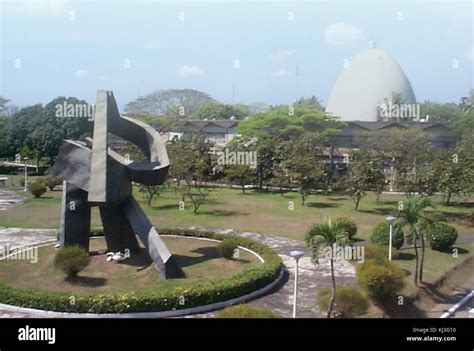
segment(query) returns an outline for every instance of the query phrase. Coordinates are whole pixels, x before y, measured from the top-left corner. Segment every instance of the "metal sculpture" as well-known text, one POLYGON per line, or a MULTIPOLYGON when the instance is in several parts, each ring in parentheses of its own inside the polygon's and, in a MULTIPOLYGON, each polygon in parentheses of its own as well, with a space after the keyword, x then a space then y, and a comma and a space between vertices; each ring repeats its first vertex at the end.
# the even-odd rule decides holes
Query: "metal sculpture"
POLYGON ((150 126, 137 120, 120 115, 112 91, 98 91, 97 102, 94 113, 94 121, 93 138, 88 138, 84 141, 65 140, 61 146, 53 172, 55 176, 63 180, 63 187, 60 241, 61 248, 71 245, 79 245, 88 251, 90 231, 91 207, 98 206, 99 208, 108 250, 114 252, 122 252, 139 248, 137 235, 146 248, 156 269, 166 278, 176 272, 176 267, 170 252, 145 214, 132 195, 132 181, 146 185, 158 185, 163 183, 169 168, 169 161, 165 146, 158 133, 150 126), (138 146, 149 161, 148 163, 131 162, 108 147, 108 133, 113 134, 138 146))

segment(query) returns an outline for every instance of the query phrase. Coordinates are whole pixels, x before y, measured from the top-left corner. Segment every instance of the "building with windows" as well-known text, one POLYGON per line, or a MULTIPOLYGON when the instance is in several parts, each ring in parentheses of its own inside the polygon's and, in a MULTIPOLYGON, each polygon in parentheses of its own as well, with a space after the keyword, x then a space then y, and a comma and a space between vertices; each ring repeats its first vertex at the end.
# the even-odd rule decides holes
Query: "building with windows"
POLYGON ((201 120, 191 120, 189 121, 185 121, 182 126, 172 129, 169 133, 169 140, 172 140, 176 138, 181 138, 181 136, 187 133, 200 133, 204 135, 207 141, 212 143, 217 146, 223 146, 230 142, 234 138, 237 133, 237 128, 238 122, 231 120, 215 120, 211 121, 201 120))

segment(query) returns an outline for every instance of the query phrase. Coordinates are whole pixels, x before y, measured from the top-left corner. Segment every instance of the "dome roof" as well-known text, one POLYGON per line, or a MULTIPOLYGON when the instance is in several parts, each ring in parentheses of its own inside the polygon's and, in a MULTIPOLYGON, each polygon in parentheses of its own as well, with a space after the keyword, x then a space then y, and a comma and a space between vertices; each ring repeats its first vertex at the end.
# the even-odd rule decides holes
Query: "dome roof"
POLYGON ((369 48, 355 55, 349 63, 348 67, 343 69, 339 75, 333 87, 327 104, 326 111, 346 121, 377 121, 377 106, 391 100, 393 93, 401 93, 404 99, 404 103, 411 104, 417 103, 410 83, 400 66, 389 54, 382 50, 377 48, 369 48))

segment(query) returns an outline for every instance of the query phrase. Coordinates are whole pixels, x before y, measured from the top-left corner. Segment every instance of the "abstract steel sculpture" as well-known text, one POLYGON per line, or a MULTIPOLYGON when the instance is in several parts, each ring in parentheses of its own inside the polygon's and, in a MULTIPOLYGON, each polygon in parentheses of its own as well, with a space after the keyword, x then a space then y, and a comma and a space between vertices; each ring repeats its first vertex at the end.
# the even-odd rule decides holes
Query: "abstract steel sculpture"
POLYGON ((91 207, 98 206, 99 208, 108 250, 114 252, 124 252, 128 249, 131 251, 139 248, 136 234, 147 249, 155 267, 165 278, 176 273, 176 267, 171 254, 151 223, 132 195, 132 181, 146 185, 158 185, 163 183, 169 168, 169 161, 165 146, 158 133, 149 125, 128 117, 120 116, 112 91, 99 91, 94 114, 93 138, 88 138, 84 141, 65 140, 60 148, 53 174, 64 181, 62 201, 60 240, 60 248, 72 245, 79 245, 89 251, 91 207), (108 133, 116 135, 138 146, 150 163, 131 162, 108 147, 108 133))

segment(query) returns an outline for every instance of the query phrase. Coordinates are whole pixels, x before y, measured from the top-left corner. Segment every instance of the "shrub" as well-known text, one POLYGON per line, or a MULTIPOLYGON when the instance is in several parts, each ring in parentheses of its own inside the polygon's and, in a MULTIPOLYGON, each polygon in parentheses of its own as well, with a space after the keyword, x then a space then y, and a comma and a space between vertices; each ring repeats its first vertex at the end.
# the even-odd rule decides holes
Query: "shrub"
MULTIPOLYGON (((361 316, 367 313, 369 305, 367 298, 357 289, 347 284, 343 284, 337 287, 334 305, 334 312, 337 317, 346 318, 351 318, 361 316)), ((322 310, 327 310, 329 307, 331 296, 331 287, 320 290, 317 296, 317 303, 322 310)))
MULTIPOLYGON (((367 260, 372 259, 378 261, 382 261, 388 259, 388 257, 389 251, 388 246, 386 246, 375 244, 364 245, 364 259, 367 260)), ((392 259, 398 259, 400 255, 400 253, 396 248, 392 247, 392 259)))
POLYGON ((393 301, 398 293, 404 286, 404 271, 391 261, 385 260, 367 260, 356 267, 356 275, 359 285, 365 289, 370 298, 376 302, 383 303, 393 301))
POLYGON ((21 187, 24 187, 25 185, 25 181, 24 177, 20 178, 19 179, 19 183, 21 187))
POLYGON ((234 239, 232 238, 227 238, 225 239, 219 243, 218 248, 219 251, 224 258, 228 259, 232 259, 234 256, 235 250, 237 249, 238 245, 234 239))
POLYGON ((76 245, 72 245, 65 248, 57 252, 54 261, 54 266, 64 272, 68 278, 74 277, 88 265, 90 260, 88 253, 81 247, 76 245))
POLYGON ((53 191, 55 187, 61 184, 62 184, 62 180, 59 179, 54 177, 49 177, 45 179, 43 183, 48 187, 50 191, 53 191))
POLYGON ((335 220, 341 224, 348 234, 350 239, 351 239, 356 236, 357 232, 357 226, 355 222, 353 220, 345 218, 339 218, 335 220))
MULTIPOLYGON (((374 244, 389 246, 389 224, 384 221, 379 223, 373 228, 371 238, 371 242, 374 244)), ((392 241, 392 247, 399 249, 403 246, 404 240, 404 235, 402 229, 400 225, 394 224, 393 226, 392 241)))
POLYGON ((31 192, 35 198, 38 198, 42 196, 47 190, 46 186, 42 183, 38 182, 35 182, 29 185, 29 187, 30 192, 31 192))
POLYGON ((263 308, 254 307, 246 305, 240 305, 228 307, 218 312, 217 315, 218 318, 279 318, 280 316, 276 313, 270 310, 263 308))
POLYGON ((443 222, 439 222, 432 225, 427 228, 427 236, 430 245, 432 249, 437 250, 443 251, 449 248, 456 242, 457 238, 457 232, 455 228, 443 222))
MULTIPOLYGON (((101 295, 102 294, 90 295, 75 294, 76 300, 74 305, 70 304, 70 293, 56 293, 44 291, 19 289, 10 287, 0 282, 0 302, 21 307, 63 312, 90 313, 110 313, 153 312, 176 310, 225 301, 245 295, 262 288, 275 281, 280 275, 282 263, 281 259, 275 251, 265 245, 250 239, 215 233, 210 231, 176 228, 162 228, 158 231, 162 234, 167 234, 215 239, 221 241, 227 238, 233 238, 238 244, 256 252, 264 259, 264 263, 260 266, 244 270, 229 278, 192 282, 183 286, 159 285, 155 288, 144 291, 135 291, 124 293, 101 295), (186 304, 179 303, 185 297, 186 304)), ((100 236, 100 229, 95 233, 100 236)))

